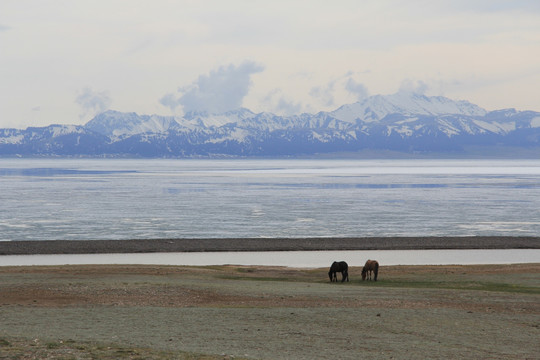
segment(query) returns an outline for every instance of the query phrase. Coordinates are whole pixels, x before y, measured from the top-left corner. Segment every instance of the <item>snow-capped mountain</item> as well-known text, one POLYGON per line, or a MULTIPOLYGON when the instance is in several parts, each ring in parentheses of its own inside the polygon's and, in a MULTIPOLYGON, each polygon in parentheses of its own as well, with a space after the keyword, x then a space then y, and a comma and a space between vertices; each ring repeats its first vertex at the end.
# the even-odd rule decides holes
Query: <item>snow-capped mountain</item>
POLYGON ((143 115, 140 116, 135 113, 124 113, 109 110, 98 115, 86 124, 84 128, 110 137, 115 140, 141 133, 163 133, 179 127, 179 124, 171 117, 152 115, 153 116, 143 115))
POLYGON ((230 124, 239 124, 248 119, 252 118, 255 114, 249 110, 241 107, 240 109, 219 114, 213 114, 205 112, 187 112, 179 121, 184 127, 199 126, 207 128, 224 126, 230 124))
POLYGON ((451 114, 455 115, 478 116, 483 116, 487 111, 467 101, 455 101, 445 97, 439 96, 430 97, 413 93, 399 92, 392 95, 380 95, 372 96, 356 103, 342 106, 329 114, 338 119, 351 123, 355 123, 358 121, 371 122, 380 120, 386 116, 392 114, 415 115, 446 115, 451 114))
POLYGON ((386 96, 377 95, 356 103, 343 106, 333 111, 289 116, 281 116, 265 112, 258 114, 244 108, 220 114, 196 112, 187 113, 182 117, 146 115, 108 111, 98 115, 84 126, 64 125, 53 125, 42 128, 29 128, 25 130, 0 129, 0 155, 125 156, 160 157, 209 156, 288 156, 336 152, 354 152, 367 149, 374 150, 389 150, 407 153, 438 153, 451 152, 455 154, 466 152, 468 147, 479 146, 494 149, 498 147, 531 148, 540 148, 540 113, 532 111, 519 111, 508 109, 489 112, 466 101, 456 101, 443 97, 430 97, 414 94, 399 93, 386 96))
POLYGON ((51 125, 46 127, 30 127, 25 130, 9 129, 0 129, 0 155, 6 155, 10 156, 15 155, 43 156, 56 155, 66 156, 86 154, 87 155, 99 153, 104 150, 104 146, 110 139, 105 136, 87 129, 83 126, 69 125, 51 125))

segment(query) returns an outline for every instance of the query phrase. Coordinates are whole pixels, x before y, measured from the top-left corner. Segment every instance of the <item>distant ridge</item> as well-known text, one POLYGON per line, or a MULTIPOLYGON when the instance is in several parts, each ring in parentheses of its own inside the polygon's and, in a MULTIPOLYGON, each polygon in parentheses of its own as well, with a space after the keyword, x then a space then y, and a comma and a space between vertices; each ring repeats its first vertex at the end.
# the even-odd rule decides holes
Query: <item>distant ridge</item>
POLYGON ((456 101, 440 96, 430 97, 413 93, 400 92, 392 95, 375 95, 353 104, 344 105, 333 111, 289 116, 281 116, 270 113, 256 113, 244 108, 219 114, 191 112, 181 117, 135 114, 109 110, 98 115, 83 126, 67 125, 52 125, 45 127, 32 127, 24 130, 0 129, 0 156, 69 156, 122 157, 254 157, 309 156, 334 153, 391 152, 414 155, 432 154, 454 156, 471 153, 472 147, 478 157, 511 151, 517 154, 529 151, 540 154, 540 112, 506 109, 489 112, 465 100, 456 101))

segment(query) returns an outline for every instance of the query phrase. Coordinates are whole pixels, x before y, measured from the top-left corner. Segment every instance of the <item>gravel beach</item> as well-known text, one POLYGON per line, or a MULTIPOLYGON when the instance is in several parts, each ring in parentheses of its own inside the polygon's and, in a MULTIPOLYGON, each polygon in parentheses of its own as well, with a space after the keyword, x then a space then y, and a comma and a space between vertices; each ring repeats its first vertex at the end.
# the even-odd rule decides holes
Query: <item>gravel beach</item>
POLYGON ((0 241, 0 255, 60 254, 126 253, 179 252, 259 251, 294 251, 327 250, 407 250, 442 249, 540 249, 540 237, 506 237, 476 236, 474 237, 367 237, 345 238, 226 238, 204 239, 159 239, 115 240, 71 240, 27 241, 0 241))

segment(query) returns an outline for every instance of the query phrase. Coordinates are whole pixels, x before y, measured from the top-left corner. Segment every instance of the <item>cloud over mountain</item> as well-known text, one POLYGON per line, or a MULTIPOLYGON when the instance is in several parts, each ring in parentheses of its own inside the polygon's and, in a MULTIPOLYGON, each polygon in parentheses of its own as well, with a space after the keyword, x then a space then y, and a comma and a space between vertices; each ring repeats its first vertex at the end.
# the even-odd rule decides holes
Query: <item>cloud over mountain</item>
POLYGON ((348 92, 356 96, 357 99, 360 100, 368 97, 369 93, 365 85, 356 81, 351 77, 348 77, 347 81, 346 79, 345 87, 348 92))
POLYGON ((248 93, 251 83, 251 75, 264 71, 263 66, 254 62, 247 61, 237 66, 231 64, 227 66, 223 66, 206 74, 201 75, 190 85, 178 89, 177 93, 169 93, 160 99, 160 103, 174 111, 180 105, 185 113, 193 111, 213 113, 221 113, 241 107, 243 99, 248 93))
POLYGON ((414 94, 425 95, 425 94, 429 88, 428 84, 423 81, 419 80, 418 81, 414 81, 410 79, 406 79, 402 81, 402 82, 399 89, 399 92, 404 93, 410 93, 414 94))
POLYGON ((82 111, 80 115, 81 119, 87 116, 94 116, 108 110, 112 102, 108 92, 95 92, 90 87, 86 87, 79 93, 75 100, 76 103, 81 106, 82 111))
POLYGON ((302 104, 291 99, 286 97, 281 89, 274 89, 262 99, 263 104, 267 105, 270 108, 275 112, 279 114, 291 115, 299 113, 302 111, 302 104))

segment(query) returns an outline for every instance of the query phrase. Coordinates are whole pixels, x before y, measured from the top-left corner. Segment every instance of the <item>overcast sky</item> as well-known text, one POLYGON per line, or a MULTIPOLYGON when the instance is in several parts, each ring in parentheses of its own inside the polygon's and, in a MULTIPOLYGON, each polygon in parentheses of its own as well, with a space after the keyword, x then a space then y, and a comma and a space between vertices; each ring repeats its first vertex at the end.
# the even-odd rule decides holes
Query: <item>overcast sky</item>
POLYGON ((468 100, 489 110, 514 107, 520 110, 540 110, 540 0, 498 0, 309 1, 291 0, 204 1, 128 0, 54 1, 2 0, 0 4, 0 128, 21 128, 54 124, 84 124, 98 113, 110 109, 141 114, 180 115, 188 111, 222 112, 243 106, 257 112, 266 111, 283 114, 331 110, 371 95, 390 94, 403 90, 468 100))

